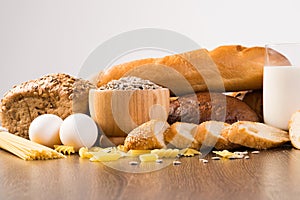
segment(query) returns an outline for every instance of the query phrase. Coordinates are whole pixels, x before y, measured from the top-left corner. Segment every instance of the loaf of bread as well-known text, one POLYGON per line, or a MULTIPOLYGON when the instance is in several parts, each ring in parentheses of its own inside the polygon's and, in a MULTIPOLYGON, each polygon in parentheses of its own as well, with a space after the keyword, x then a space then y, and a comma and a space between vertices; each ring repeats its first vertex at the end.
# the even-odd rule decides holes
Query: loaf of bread
POLYGON ((28 139, 28 130, 31 122, 38 116, 44 114, 55 114, 63 119, 73 113, 84 113, 88 114, 88 93, 90 88, 96 88, 94 85, 87 81, 82 79, 76 78, 66 74, 61 74, 49 74, 35 80, 31 80, 15 86, 11 90, 6 93, 1 101, 1 112, 2 126, 8 129, 9 132, 28 139))
POLYGON ((263 122, 263 98, 262 100, 263 95, 263 91, 261 90, 250 90, 248 91, 243 91, 226 93, 226 95, 232 96, 246 103, 257 115, 259 119, 259 122, 263 122))
POLYGON ((260 121, 257 115, 247 104, 236 98, 219 93, 200 92, 193 95, 187 95, 177 98, 171 98, 169 115, 168 118, 168 123, 172 124, 179 121, 197 124, 210 120, 221 121, 231 124, 237 121, 260 121))
POLYGON ((228 140, 233 143, 243 146, 256 149, 267 149, 277 147, 289 141, 290 141, 288 132, 282 130, 262 123, 245 121, 240 121, 233 124, 228 128, 226 128, 228 140))
POLYGON ((137 127, 130 132, 125 139, 124 144, 124 149, 125 151, 132 150, 148 150, 165 148, 166 146, 164 140, 164 133, 170 126, 167 122, 158 120, 151 120, 137 127))
MULTIPOLYGON (((155 83, 168 88, 177 96, 184 94, 209 90, 210 91, 237 91, 262 89, 263 71, 265 52, 265 48, 261 47, 253 47, 249 48, 238 45, 232 45, 228 46, 222 46, 210 51, 204 49, 200 49, 180 54, 172 55, 161 58, 149 58, 130 62, 114 66, 100 73, 97 82, 98 87, 105 84, 114 79, 118 79, 124 76, 136 76, 141 78, 150 80, 155 83)), ((274 62, 273 65, 290 65, 289 61, 282 55, 275 51, 271 51, 270 56, 274 62)))

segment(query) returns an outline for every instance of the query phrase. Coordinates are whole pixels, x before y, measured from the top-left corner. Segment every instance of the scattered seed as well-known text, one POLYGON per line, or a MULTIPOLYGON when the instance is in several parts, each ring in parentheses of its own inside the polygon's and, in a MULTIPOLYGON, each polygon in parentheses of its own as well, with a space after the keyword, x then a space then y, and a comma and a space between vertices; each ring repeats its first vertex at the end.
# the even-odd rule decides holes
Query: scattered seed
POLYGON ((213 157, 210 159, 215 160, 220 160, 220 157, 213 157))
POLYGON ((244 158, 244 155, 233 155, 235 156, 231 156, 228 158, 232 160, 235 159, 240 159, 244 158))
POLYGON ((259 151, 253 151, 250 153, 255 154, 259 154, 261 152, 259 151))
POLYGON ((130 161, 129 164, 132 165, 138 165, 138 162, 136 161, 130 161))
POLYGON ((248 155, 243 158, 245 159, 249 159, 250 157, 248 155))
POLYGON ((200 159, 202 158, 198 159, 204 163, 208 163, 208 160, 204 159, 200 159))
POLYGON ((249 153, 247 151, 241 152, 236 151, 235 153, 234 151, 234 154, 241 155, 247 155, 249 153))
POLYGON ((173 161, 173 165, 180 165, 182 163, 179 161, 173 161))
POLYGON ((163 163, 163 160, 162 159, 158 159, 157 158, 156 163, 163 163))

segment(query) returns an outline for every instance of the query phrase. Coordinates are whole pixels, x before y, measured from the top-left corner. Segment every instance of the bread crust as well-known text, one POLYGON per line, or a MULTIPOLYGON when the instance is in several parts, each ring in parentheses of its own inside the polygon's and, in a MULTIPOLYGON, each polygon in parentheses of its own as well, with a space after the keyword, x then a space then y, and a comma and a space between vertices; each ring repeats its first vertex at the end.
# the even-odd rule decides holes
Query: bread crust
MULTIPOLYGON (((168 88, 177 95, 181 95, 193 92, 208 91, 232 91, 253 90, 262 89, 263 70, 265 54, 265 47, 252 47, 248 48, 240 45, 229 45, 227 46, 221 46, 211 51, 204 49, 200 49, 180 54, 171 55, 161 58, 149 58, 130 62, 114 66, 105 71, 100 73, 97 82, 98 87, 114 79, 118 79, 124 76, 134 75, 164 86, 168 88)), ((289 61, 279 53, 274 51, 270 55, 277 65, 290 65, 289 61)))

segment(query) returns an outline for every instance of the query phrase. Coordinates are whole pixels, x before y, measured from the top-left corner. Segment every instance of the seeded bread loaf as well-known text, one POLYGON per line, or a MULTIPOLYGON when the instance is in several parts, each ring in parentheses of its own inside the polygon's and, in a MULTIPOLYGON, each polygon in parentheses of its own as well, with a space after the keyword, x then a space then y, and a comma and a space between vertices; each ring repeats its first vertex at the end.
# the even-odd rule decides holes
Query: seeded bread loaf
POLYGON ((285 143, 290 141, 288 132, 282 130, 262 123, 245 121, 240 121, 233 124, 228 128, 226 128, 228 138, 230 142, 243 146, 256 149, 267 149, 277 147, 285 143))
MULTIPOLYGON (((226 91, 239 91, 255 89, 262 89, 263 77, 263 70, 265 54, 265 47, 253 47, 249 48, 238 45, 230 45, 228 46, 221 46, 211 51, 204 49, 200 49, 180 54, 171 55, 161 58, 148 58, 134 61, 114 66, 104 71, 99 73, 97 84, 98 87, 107 83, 112 80, 120 78, 124 76, 136 76, 141 78, 150 80, 155 83, 168 88, 177 96, 193 92, 207 91, 209 86, 209 91, 221 91, 225 88, 226 91)), ((275 51, 270 51, 270 56, 275 63, 273 65, 290 65, 289 61, 282 55, 275 51)))
POLYGON ((218 121, 222 121, 231 124, 237 121, 260 121, 257 115, 247 104, 236 98, 218 93, 200 92, 193 95, 187 95, 177 98, 171 98, 170 105, 170 109, 168 119, 168 123, 172 124, 179 121, 184 122, 199 124, 206 121, 213 120, 218 121))
POLYGON ((88 114, 88 93, 90 88, 97 88, 92 84, 86 80, 75 78, 66 74, 61 74, 57 73, 44 76, 35 80, 31 80, 15 86, 11 90, 6 93, 1 101, 2 104, 1 109, 2 126, 8 129, 9 132, 28 139, 28 130, 31 122, 38 116, 44 114, 55 114, 63 119, 70 115, 70 114, 79 112, 88 114))

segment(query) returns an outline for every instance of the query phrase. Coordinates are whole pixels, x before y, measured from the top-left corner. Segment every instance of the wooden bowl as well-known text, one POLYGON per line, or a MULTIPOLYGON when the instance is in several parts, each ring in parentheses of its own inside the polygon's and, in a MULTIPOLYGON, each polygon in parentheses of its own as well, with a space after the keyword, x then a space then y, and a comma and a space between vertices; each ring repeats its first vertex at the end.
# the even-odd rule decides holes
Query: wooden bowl
POLYGON ((153 119, 167 120, 169 109, 169 102, 170 94, 168 89, 162 88, 163 89, 147 90, 103 90, 91 89, 89 95, 89 107, 91 116, 103 132, 108 137, 124 137, 132 130, 141 124, 153 119))

